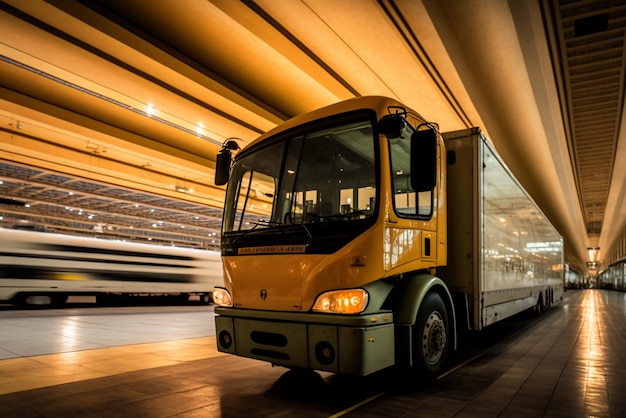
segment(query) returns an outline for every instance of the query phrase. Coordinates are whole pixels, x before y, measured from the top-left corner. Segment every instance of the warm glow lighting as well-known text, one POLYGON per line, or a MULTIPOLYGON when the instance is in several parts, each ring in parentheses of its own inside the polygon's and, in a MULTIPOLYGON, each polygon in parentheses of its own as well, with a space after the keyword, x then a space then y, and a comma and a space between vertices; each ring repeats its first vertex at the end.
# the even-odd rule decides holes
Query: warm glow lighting
POLYGON ((562 241, 550 241, 548 242, 530 242, 526 243, 525 247, 527 251, 535 253, 544 252, 557 252, 561 251, 562 247, 562 241))
POLYGON ((213 300, 216 305, 221 306, 229 307, 233 305, 232 299, 230 293, 226 289, 217 287, 213 289, 213 300))
POLYGON ((589 260, 591 262, 597 262, 599 258, 599 252, 600 248, 598 247, 593 248, 589 247, 587 248, 589 260))
MULTIPOLYGON (((61 77, 48 72, 42 72, 37 68, 27 65, 23 62, 18 61, 7 56, 3 56, 2 61, 44 77, 54 82, 81 92, 81 94, 86 94, 115 106, 141 114, 151 118, 157 122, 189 134, 195 135, 216 145, 221 145, 223 141, 214 139, 202 134, 195 132, 196 125, 164 111, 157 111, 152 103, 146 104, 122 93, 100 86, 95 90, 91 90, 85 87, 88 84, 92 84, 90 80, 84 79, 74 73, 72 78, 83 79, 76 84, 72 82, 66 77, 61 77)), ((52 68, 53 72, 60 73, 66 73, 62 68, 56 66, 56 69, 52 68)), ((49 69, 51 63, 38 60, 49 69)), ((17 129, 23 129, 23 124, 17 121, 17 129)))
POLYGON ((345 290, 333 291, 324 293, 317 298, 313 307, 313 311, 325 313, 352 314, 356 314, 362 312, 367 307, 368 299, 368 293, 362 289, 349 289, 345 290))
MULTIPOLYGON (((577 345, 581 346, 583 355, 577 361, 584 373, 577 383, 578 391, 577 395, 583 399, 586 397, 592 398, 594 403, 598 405, 608 405, 608 399, 606 394, 607 380, 606 358, 609 356, 603 333, 607 332, 607 326, 599 314, 604 307, 602 303, 600 295, 596 292, 588 292, 582 301, 583 313, 583 324, 580 328, 577 345)), ((603 415, 611 415, 599 413, 598 416, 603 415)), ((597 412, 609 412, 600 410, 597 412)))

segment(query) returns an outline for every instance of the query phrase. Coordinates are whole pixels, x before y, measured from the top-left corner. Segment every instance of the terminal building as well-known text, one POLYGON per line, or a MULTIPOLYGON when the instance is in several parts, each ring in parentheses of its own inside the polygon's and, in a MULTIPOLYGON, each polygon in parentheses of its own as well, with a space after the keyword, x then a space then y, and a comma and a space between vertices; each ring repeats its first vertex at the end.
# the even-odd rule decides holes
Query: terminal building
POLYGON ((1 0, 0 5, 0 283, 0 384, 1 416, 279 416, 617 416, 625 409, 622 353, 626 281, 626 141, 625 133, 626 5, 623 1, 550 0, 485 2, 480 0, 278 1, 1 0), (432 186, 419 182, 416 171, 428 178, 428 149, 413 150, 426 131, 435 137, 432 186), (477 139, 481 154, 466 164, 455 142, 463 132, 477 139), (389 376, 398 365, 433 373, 428 379, 389 376), (456 187, 454 163, 470 165, 473 182, 456 187), (237 278, 261 270, 277 282, 259 286, 237 278), (509 175, 520 195, 489 197, 509 175), (452 286, 452 279, 465 261, 474 274, 452 286), (295 278, 304 283, 297 303, 286 297, 295 278), (438 295, 430 319, 419 320, 432 292, 438 295), (362 306, 355 310, 332 308, 339 299, 362 306), (524 286, 545 277, 553 282, 540 290, 524 286), (316 272, 333 287, 306 281, 316 272), (475 204, 455 197, 473 190, 475 204), (149 297, 136 306, 121 296, 149 297), (378 110, 379 97, 386 98, 388 116, 378 110), (350 103, 368 103, 368 112, 352 109, 350 103), (492 158, 503 164, 500 171, 489 171, 492 158), (281 304, 262 309, 276 294, 281 304), (292 143, 284 152, 269 145, 292 143), (410 294, 424 303, 402 302, 410 294), (471 208, 474 219, 458 221, 471 208), (154 296, 173 296, 161 305, 154 296), (467 241, 473 252, 458 249, 467 241), (226 155, 228 171, 219 171, 226 155), (300 174, 288 164, 298 161, 300 174), (226 188, 231 166, 234 179, 226 188))

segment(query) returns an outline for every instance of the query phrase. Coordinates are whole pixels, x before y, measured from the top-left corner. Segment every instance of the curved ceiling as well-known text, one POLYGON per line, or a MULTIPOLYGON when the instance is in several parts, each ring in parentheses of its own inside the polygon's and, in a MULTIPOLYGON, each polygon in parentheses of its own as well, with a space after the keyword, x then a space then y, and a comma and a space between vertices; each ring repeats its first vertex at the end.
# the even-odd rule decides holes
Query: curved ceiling
POLYGON ((609 248, 624 231, 626 170, 623 131, 625 6, 622 1, 597 2, 408 0, 285 0, 209 0, 102 0, 66 1, 60 0, 0 1, 0 153, 3 196, 27 199, 32 207, 11 209, 15 218, 35 209, 42 219, 49 214, 68 230, 86 228, 100 234, 103 226, 133 235, 126 227, 137 224, 136 205, 143 204, 147 212, 138 217, 148 220, 180 201, 190 204, 175 214, 160 213, 162 224, 135 229, 161 228, 173 241, 182 240, 191 229, 199 227, 198 240, 211 236, 209 247, 214 245, 224 189, 213 185, 214 156, 226 138, 237 137, 243 145, 280 122, 304 112, 354 96, 375 94, 396 97, 447 131, 477 126, 486 132, 509 166, 565 238, 567 260, 581 270, 587 260, 587 247, 609 248), (78 224, 72 207, 94 215, 78 224), (58 175, 68 177, 58 184, 46 182, 58 175), (212 210, 198 214, 202 206, 212 210))

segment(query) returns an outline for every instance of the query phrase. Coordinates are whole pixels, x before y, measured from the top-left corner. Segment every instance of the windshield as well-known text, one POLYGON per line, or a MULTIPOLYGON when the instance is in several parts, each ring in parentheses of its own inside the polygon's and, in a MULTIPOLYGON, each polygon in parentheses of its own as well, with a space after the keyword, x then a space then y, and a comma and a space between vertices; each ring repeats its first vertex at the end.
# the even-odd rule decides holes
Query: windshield
POLYGON ((305 132, 299 131, 274 141, 268 141, 269 145, 247 153, 237 160, 233 167, 226 197, 223 227, 223 233, 296 225, 301 230, 314 230, 316 225, 339 221, 350 222, 371 218, 375 211, 377 191, 376 182, 376 145, 370 112, 346 122, 345 117, 333 126, 326 125, 322 130, 317 125, 305 132))

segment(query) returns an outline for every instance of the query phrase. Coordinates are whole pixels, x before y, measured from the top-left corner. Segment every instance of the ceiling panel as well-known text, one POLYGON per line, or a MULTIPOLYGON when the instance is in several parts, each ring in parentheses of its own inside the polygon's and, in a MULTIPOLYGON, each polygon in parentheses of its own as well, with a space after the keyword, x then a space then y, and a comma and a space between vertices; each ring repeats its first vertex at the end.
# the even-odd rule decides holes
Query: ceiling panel
POLYGON ((31 208, 2 206, 14 220, 27 215, 27 209, 50 227, 94 233, 145 239, 158 228, 163 228, 163 242, 195 237, 204 245, 217 245, 224 189, 213 185, 214 156, 223 141, 234 136, 242 146, 287 118, 352 96, 378 94, 399 98, 447 131, 477 125, 487 133, 512 170, 564 236, 569 262, 584 264, 587 246, 609 248, 623 231, 626 217, 624 156, 618 150, 623 149, 624 41, 626 6, 623 1, 543 0, 536 2, 486 2, 482 0, 355 0, 257 1, 201 0, 84 0, 76 3, 60 0, 0 1, 0 154, 4 195, 31 201, 31 208), (93 219, 76 218, 67 201, 98 214, 93 219))

